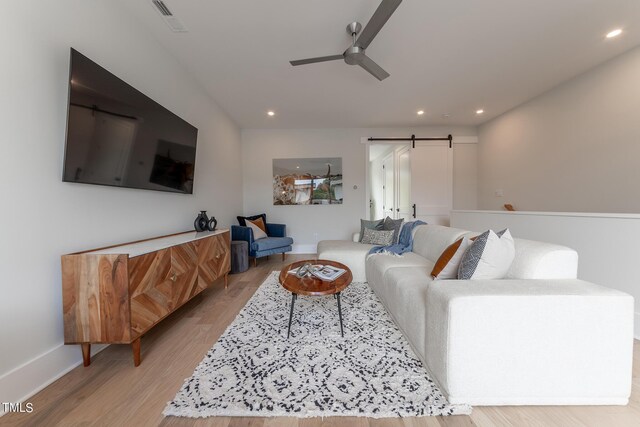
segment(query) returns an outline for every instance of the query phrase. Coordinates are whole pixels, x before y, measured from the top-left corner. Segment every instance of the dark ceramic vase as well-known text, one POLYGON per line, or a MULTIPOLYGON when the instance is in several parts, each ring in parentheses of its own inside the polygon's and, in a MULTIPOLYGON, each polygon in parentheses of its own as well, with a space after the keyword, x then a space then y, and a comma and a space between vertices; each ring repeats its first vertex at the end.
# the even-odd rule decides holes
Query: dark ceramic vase
POLYGON ((208 222, 207 225, 207 229, 210 231, 216 231, 217 221, 213 215, 208 222))
POLYGON ((208 230, 208 224, 210 220, 209 219, 206 213, 206 211, 201 211, 199 215, 196 218, 194 222, 194 227, 196 231, 200 232, 208 230))

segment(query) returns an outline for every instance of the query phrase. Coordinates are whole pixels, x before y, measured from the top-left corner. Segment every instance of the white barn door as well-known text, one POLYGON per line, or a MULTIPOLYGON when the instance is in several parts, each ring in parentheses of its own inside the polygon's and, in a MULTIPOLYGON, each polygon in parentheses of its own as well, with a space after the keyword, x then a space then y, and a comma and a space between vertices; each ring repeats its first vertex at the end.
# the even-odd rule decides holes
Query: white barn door
POLYGON ((411 149, 410 163, 411 167, 411 198, 414 205, 415 218, 430 224, 449 225, 453 201, 453 151, 448 141, 415 141, 415 148, 411 149))

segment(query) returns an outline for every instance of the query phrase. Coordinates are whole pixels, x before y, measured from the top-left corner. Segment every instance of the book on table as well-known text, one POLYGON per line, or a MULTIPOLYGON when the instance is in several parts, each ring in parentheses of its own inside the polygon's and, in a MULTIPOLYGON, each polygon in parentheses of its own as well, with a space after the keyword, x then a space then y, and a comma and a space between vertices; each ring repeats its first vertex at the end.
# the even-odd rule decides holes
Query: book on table
POLYGON ((311 275, 316 277, 321 280, 328 281, 334 281, 339 277, 347 271, 341 268, 336 267, 329 265, 315 264, 317 265, 306 265, 306 264, 298 268, 288 271, 288 274, 293 274, 297 275, 301 271, 305 273, 298 277, 307 277, 311 275))

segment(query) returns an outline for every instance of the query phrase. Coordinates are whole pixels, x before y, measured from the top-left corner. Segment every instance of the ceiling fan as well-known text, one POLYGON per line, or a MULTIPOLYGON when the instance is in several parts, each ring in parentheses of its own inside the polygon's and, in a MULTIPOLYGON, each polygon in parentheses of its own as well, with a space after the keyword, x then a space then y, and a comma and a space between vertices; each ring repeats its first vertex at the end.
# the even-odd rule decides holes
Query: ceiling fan
POLYGON ((348 65, 358 65, 381 81, 390 76, 388 73, 366 55, 365 51, 370 44, 403 0, 383 0, 378 7, 362 32, 360 32, 362 25, 357 22, 353 22, 348 25, 346 29, 347 33, 352 37, 352 45, 341 54, 290 61, 293 66, 343 59, 348 65))

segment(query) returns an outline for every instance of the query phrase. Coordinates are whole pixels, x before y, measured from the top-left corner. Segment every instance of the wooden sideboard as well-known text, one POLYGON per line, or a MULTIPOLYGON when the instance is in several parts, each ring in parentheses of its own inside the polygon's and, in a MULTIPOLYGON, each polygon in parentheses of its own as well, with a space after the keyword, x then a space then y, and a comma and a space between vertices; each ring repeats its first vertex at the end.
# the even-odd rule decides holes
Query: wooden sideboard
POLYGON ((204 290, 219 278, 224 278, 225 288, 230 267, 230 230, 218 230, 211 232, 186 232, 104 248, 76 253, 62 256, 63 309, 65 344, 81 344, 85 367, 90 364, 90 347, 91 343, 132 344, 135 367, 140 364, 140 338, 157 323, 204 290))

